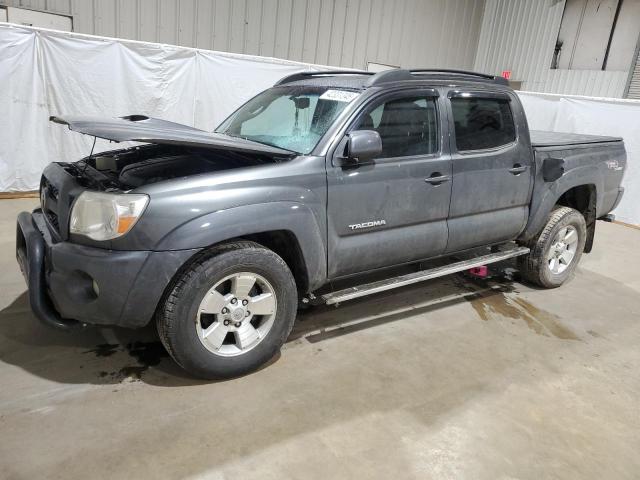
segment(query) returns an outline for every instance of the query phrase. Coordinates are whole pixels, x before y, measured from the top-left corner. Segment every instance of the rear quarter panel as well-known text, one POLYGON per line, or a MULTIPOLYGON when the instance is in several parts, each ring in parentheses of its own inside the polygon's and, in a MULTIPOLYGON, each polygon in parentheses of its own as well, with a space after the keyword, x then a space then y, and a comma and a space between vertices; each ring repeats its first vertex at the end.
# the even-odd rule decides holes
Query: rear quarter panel
POLYGON ((534 236, 545 224, 549 214, 560 197, 567 191, 574 187, 582 185, 594 185, 596 189, 596 216, 600 217, 610 212, 614 207, 619 193, 619 189, 626 166, 626 154, 623 141, 592 144, 576 145, 561 147, 534 147, 535 174, 530 217, 521 239, 526 240, 534 236), (555 182, 545 182, 542 173, 542 164, 546 158, 559 158, 564 159, 565 174, 555 182))

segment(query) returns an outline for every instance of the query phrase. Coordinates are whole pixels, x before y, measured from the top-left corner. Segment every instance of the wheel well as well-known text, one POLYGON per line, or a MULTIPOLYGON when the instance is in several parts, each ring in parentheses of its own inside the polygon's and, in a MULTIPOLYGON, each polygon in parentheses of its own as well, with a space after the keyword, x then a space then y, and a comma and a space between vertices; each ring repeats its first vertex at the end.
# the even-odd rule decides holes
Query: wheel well
POLYGON ((164 303, 167 297, 183 274, 194 262, 203 257, 210 256, 213 248, 221 244, 245 240, 253 241, 273 251, 277 254, 286 262, 294 277, 298 291, 302 294, 308 293, 309 284, 307 268, 297 239, 292 232, 284 230, 278 230, 253 234, 235 238, 228 239, 205 248, 192 256, 179 268, 171 279, 167 284, 160 298, 156 307, 156 314, 164 303))
POLYGON ((558 200, 555 204, 572 208, 573 208, 582 213, 588 224, 592 216, 595 221, 596 209, 596 186, 591 184, 574 187, 565 192, 558 200))
POLYGON ((297 239, 292 232, 285 230, 278 230, 246 235, 242 235, 242 239, 256 242, 278 254, 288 265, 294 277, 299 292, 303 293, 307 293, 309 285, 307 268, 297 239))
POLYGON ((584 250, 586 254, 591 251, 595 232, 596 210, 597 191, 595 185, 591 184, 587 184, 574 187, 565 192, 558 200, 555 205, 558 205, 573 208, 581 213, 585 219, 587 227, 587 237, 584 250))

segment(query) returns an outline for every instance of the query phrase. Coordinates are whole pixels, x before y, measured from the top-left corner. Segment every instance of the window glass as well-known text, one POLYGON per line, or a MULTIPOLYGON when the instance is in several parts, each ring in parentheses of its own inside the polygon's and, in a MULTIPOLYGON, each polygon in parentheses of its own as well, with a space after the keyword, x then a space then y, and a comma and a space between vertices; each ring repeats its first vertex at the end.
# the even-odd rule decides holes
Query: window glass
POLYGON ((283 137, 291 135, 300 135, 301 131, 309 132, 311 122, 312 114, 315 109, 318 99, 318 95, 308 96, 296 98, 308 98, 310 104, 307 108, 299 110, 296 118, 296 107, 294 102, 287 96, 281 96, 277 98, 264 109, 262 113, 241 123, 239 135, 247 138, 262 135, 268 131, 269 135, 277 137, 283 137))
POLYGON ((508 100, 497 99, 453 97, 451 101, 455 126, 455 137, 458 151, 486 149, 493 148, 508 144, 515 140, 515 127, 508 100))
POLYGON ((437 127, 437 119, 435 102, 432 98, 413 96, 388 101, 376 106, 362 117, 354 129, 359 130, 376 130, 381 137, 383 150, 380 158, 387 158, 431 154, 438 151, 437 127))
POLYGON ((257 142, 287 149, 298 153, 307 154, 312 150, 345 107, 358 96, 358 92, 348 90, 323 87, 292 86, 272 88, 261 93, 242 106, 220 125, 216 131, 227 135, 240 137, 257 142))

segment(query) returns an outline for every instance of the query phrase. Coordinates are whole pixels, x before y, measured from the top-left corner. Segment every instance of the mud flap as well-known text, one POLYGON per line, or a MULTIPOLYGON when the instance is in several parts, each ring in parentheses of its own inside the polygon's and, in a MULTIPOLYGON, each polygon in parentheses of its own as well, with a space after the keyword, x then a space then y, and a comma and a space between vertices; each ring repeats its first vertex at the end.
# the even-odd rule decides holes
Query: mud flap
POLYGON ((594 220, 588 225, 587 226, 587 233, 584 250, 584 253, 590 253, 592 250, 595 235, 596 221, 594 220))

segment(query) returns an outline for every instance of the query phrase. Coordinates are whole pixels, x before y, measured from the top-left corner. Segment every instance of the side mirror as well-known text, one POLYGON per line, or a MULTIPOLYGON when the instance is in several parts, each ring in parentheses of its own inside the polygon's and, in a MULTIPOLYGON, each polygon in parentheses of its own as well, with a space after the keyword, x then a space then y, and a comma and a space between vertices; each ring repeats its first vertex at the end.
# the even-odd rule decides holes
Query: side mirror
POLYGON ((357 130, 349 133, 345 149, 345 156, 337 158, 339 166, 343 166, 354 165, 367 162, 378 156, 382 153, 382 142, 378 132, 371 130, 357 130))

